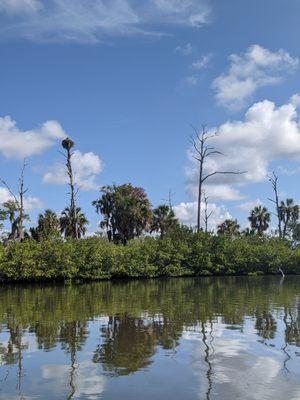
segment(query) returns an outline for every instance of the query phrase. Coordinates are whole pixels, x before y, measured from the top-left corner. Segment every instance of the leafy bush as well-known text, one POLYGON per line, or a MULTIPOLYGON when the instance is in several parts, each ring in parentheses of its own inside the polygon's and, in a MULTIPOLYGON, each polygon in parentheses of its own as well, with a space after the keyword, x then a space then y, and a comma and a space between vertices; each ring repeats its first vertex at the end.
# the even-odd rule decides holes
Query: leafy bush
POLYGON ((249 275, 272 274, 278 273, 280 267, 285 273, 295 274, 300 273, 300 249, 292 249, 286 241, 275 238, 268 238, 255 236, 231 238, 224 235, 214 236, 203 233, 195 233, 179 228, 161 238, 148 237, 129 241, 126 246, 113 244, 102 238, 90 238, 77 240, 71 239, 64 241, 60 239, 39 241, 27 240, 21 243, 12 241, 6 248, 0 245, 0 280, 5 281, 77 280, 90 280, 120 278, 147 278, 163 276, 208 275, 249 275))

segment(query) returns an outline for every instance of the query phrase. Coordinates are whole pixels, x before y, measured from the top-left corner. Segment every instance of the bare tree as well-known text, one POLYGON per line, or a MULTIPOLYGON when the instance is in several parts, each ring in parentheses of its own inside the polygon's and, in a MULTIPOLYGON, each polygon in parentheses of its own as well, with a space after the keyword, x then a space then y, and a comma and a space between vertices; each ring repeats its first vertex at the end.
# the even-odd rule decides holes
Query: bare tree
POLYGON ((205 124, 202 127, 202 131, 200 132, 193 126, 194 134, 191 138, 192 143, 194 150, 193 158, 198 161, 199 165, 198 192, 197 220, 197 232, 199 232, 201 228, 201 203, 203 191, 203 185, 207 180, 215 175, 220 174, 226 174, 239 175, 245 173, 246 171, 241 172, 227 171, 214 171, 210 173, 205 173, 204 169, 206 161, 210 157, 214 155, 223 155, 223 153, 219 151, 213 146, 209 145, 209 141, 217 136, 217 132, 211 133, 206 130, 205 124))
POLYGON ((171 189, 169 189, 168 193, 168 197, 166 198, 161 199, 169 206, 170 210, 173 210, 172 196, 173 194, 171 189))
POLYGON ((213 213, 213 211, 212 209, 209 213, 208 210, 208 196, 205 195, 205 190, 204 192, 204 210, 204 216, 203 220, 205 225, 205 233, 209 232, 208 231, 208 223, 209 219, 213 213))
POLYGON ((18 187, 18 194, 16 195, 6 181, 0 178, 0 182, 6 187, 14 202, 18 213, 18 215, 12 223, 12 228, 11 233, 9 239, 15 239, 22 241, 24 238, 24 220, 30 218, 25 214, 24 205, 24 201, 25 195, 28 190, 29 189, 24 187, 24 177, 26 166, 27 166, 26 159, 24 159, 22 167, 20 176, 18 182, 19 182, 18 187))
POLYGON ((268 179, 271 184, 274 194, 274 199, 270 198, 267 199, 274 204, 275 204, 276 213, 275 214, 277 218, 278 222, 278 232, 280 239, 282 236, 282 219, 280 213, 280 204, 278 192, 278 177, 275 173, 275 171, 273 171, 271 175, 268 175, 268 179))

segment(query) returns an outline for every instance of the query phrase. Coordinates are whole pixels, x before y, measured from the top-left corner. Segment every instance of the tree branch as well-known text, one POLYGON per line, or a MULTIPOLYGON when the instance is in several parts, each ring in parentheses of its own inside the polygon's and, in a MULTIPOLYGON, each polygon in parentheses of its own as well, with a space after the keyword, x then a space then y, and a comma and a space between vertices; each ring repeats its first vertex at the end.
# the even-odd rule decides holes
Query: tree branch
POLYGON ((247 171, 236 172, 230 171, 215 171, 215 172, 208 174, 202 179, 202 183, 208 179, 209 178, 215 175, 219 174, 223 174, 240 175, 246 173, 247 171))

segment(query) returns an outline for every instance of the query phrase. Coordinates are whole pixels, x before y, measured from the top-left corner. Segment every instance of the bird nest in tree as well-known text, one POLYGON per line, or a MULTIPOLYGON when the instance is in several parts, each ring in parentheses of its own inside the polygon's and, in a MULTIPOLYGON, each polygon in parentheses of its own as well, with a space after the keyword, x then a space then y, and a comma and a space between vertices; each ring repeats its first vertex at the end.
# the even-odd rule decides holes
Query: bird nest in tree
POLYGON ((69 138, 65 138, 67 139, 62 140, 62 147, 67 150, 69 150, 74 146, 74 142, 69 138))

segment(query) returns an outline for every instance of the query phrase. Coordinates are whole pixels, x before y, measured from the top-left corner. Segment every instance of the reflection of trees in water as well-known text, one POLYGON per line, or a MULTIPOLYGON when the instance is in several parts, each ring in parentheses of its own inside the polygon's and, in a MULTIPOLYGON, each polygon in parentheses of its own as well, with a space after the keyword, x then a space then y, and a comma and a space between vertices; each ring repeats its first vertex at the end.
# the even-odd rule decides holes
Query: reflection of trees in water
MULTIPOLYGON (((163 316, 159 317, 153 317, 149 316, 142 318, 135 318, 126 313, 122 315, 110 316, 107 325, 101 327, 101 334, 103 342, 97 348, 94 354, 93 361, 96 363, 102 363, 105 370, 113 374, 120 375, 126 375, 147 367, 152 363, 151 359, 155 352, 158 345, 166 349, 174 349, 178 344, 178 340, 180 336, 178 333, 179 329, 173 321, 165 320, 163 316)), ((184 327, 180 325, 180 333, 184 327)))
POLYGON ((62 348, 70 355, 70 360, 69 381, 70 391, 67 397, 67 400, 71 400, 74 396, 76 391, 76 387, 75 376, 77 365, 77 351, 80 351, 82 348, 88 335, 87 322, 75 321, 63 323, 59 331, 59 340, 62 344, 62 348))
POLYGON ((211 358, 211 354, 213 351, 213 323, 214 322, 210 321, 210 342, 207 336, 206 325, 204 322, 201 322, 202 341, 204 345, 204 351, 205 353, 204 360, 207 365, 206 377, 207 379, 207 383, 206 400, 210 400, 213 384, 213 372, 211 358))
POLYGON ((118 375, 125 375, 147 367, 151 362, 151 357, 154 353, 157 342, 155 324, 145 324, 143 320, 131 317, 126 314, 123 316, 110 317, 107 325, 101 328, 104 343, 98 346, 94 354, 93 359, 94 363, 102 363, 105 370, 118 375))
POLYGON ((268 310, 264 310, 256 313, 256 320, 255 327, 259 336, 261 336, 264 340, 273 339, 274 339, 277 329, 277 324, 275 319, 273 315, 268 310))
POLYGON ((300 328, 299 324, 300 320, 299 305, 299 299, 297 298, 293 307, 288 306, 287 308, 285 305, 283 312, 284 313, 283 317, 283 321, 285 326, 284 339, 284 344, 282 350, 286 356, 284 360, 283 367, 285 371, 290 372, 287 365, 289 361, 292 357, 289 351, 289 345, 293 345, 300 346, 300 328))
MULTIPOLYGON (((21 336, 29 332, 35 335, 38 348, 47 351, 58 345, 70 356, 69 399, 73 398, 76 388, 77 352, 81 350, 89 334, 87 323, 96 316, 103 315, 110 316, 108 324, 101 327, 101 340, 99 346, 94 350, 93 361, 101 364, 108 373, 119 375, 125 375, 148 367, 158 346, 168 350, 176 348, 183 331, 200 325, 204 350, 203 359, 207 367, 206 375, 208 386, 206 397, 210 399, 213 382, 213 315, 220 315, 222 322, 230 328, 243 330, 245 316, 254 317, 257 334, 266 342, 274 338, 278 328, 276 321, 280 314, 273 311, 280 306, 283 310, 283 320, 285 328, 284 338, 286 345, 300 346, 300 324, 299 281, 287 279, 278 291, 278 282, 269 277, 260 279, 240 279, 236 278, 208 279, 189 279, 138 281, 123 283, 102 282, 88 285, 65 287, 23 287, 2 289, 0 307, 0 320, 9 333, 9 341, 0 345, 0 353, 2 364, 14 364, 18 366, 18 378, 20 385, 24 373, 22 365, 22 353, 24 349, 21 336)), ((284 347, 285 354, 290 355, 288 347, 284 347)))
MULTIPOLYGON (((23 328, 21 324, 17 324, 11 319, 7 324, 7 329, 9 336, 7 346, 0 345, 0 352, 2 363, 6 365, 10 365, 17 364, 17 370, 16 389, 21 399, 22 397, 22 378, 26 375, 23 366, 23 356, 22 352, 28 348, 28 345, 22 345, 22 338, 23 328)), ((3 380, 7 379, 10 370, 7 370, 3 380)))

